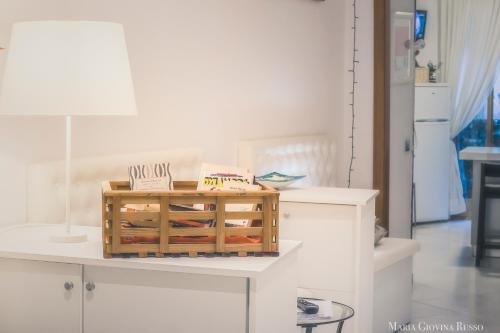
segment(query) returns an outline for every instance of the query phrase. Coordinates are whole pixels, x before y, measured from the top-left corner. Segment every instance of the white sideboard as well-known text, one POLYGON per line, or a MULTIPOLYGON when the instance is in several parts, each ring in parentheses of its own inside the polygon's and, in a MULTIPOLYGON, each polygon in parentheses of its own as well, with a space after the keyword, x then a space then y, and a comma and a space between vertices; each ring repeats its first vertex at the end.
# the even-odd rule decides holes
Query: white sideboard
MULTIPOLYGON (((308 289, 314 297, 330 299, 352 306, 356 312, 353 319, 346 321, 343 332, 352 333, 372 332, 374 267, 374 241, 375 201, 378 191, 354 189, 317 187, 301 189, 286 189, 280 193, 280 209, 281 213, 280 232, 282 238, 299 240, 304 243, 299 255, 299 287, 308 289)), ((316 327, 315 332, 332 332, 332 326, 316 327)))
POLYGON ((177 332, 182 333, 217 332, 252 333, 277 332, 288 333, 295 330, 296 317, 297 260, 300 242, 282 240, 279 257, 183 258, 153 258, 103 259, 99 227, 76 227, 89 235, 89 241, 82 244, 60 244, 48 242, 49 236, 62 225, 26 225, 0 229, 0 332, 19 333, 45 332, 86 333, 122 332, 177 332))

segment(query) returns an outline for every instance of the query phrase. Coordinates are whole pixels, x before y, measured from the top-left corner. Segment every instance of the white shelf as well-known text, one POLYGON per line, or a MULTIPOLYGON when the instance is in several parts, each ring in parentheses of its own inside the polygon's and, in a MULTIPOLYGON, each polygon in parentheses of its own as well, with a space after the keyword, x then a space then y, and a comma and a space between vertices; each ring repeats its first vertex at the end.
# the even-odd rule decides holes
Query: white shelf
POLYGON ((88 234, 88 241, 84 243, 66 244, 50 242, 50 236, 60 229, 64 229, 65 225, 51 225, 27 224, 0 229, 0 258, 34 260, 52 262, 100 266, 158 271, 162 271, 253 278, 258 277, 280 261, 285 260, 287 256, 300 248, 302 242, 294 241, 280 240, 280 257, 222 257, 206 258, 202 257, 192 258, 187 257, 175 258, 122 258, 104 259, 102 255, 102 247, 101 238, 102 232, 100 227, 74 226, 76 232, 88 234))

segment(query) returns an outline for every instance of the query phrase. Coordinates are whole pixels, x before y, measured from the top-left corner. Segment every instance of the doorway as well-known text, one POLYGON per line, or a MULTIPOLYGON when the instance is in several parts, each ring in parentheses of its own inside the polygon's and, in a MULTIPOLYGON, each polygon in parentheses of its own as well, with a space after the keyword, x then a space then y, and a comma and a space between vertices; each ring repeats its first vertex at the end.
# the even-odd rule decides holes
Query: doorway
POLYGON ((376 213, 382 225, 388 230, 391 237, 411 238, 412 204, 413 144, 413 112, 414 90, 414 48, 413 44, 415 0, 376 0, 374 4, 375 43, 374 122, 374 187, 381 192, 376 207, 376 213))

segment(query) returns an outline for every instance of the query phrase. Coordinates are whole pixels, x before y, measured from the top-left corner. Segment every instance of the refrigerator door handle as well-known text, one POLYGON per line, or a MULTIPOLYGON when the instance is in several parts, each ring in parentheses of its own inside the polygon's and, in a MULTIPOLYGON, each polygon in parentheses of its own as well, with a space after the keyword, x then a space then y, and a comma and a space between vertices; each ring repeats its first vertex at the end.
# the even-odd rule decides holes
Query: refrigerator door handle
POLYGON ((449 119, 443 118, 437 118, 435 119, 419 119, 414 121, 420 123, 435 122, 449 122, 449 119))

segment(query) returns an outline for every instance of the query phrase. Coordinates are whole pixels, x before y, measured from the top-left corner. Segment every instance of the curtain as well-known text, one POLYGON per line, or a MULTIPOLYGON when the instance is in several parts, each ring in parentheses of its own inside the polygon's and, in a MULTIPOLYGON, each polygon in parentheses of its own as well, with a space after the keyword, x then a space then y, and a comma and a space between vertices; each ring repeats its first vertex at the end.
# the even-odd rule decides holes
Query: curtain
POLYGON ((451 89, 452 104, 450 140, 451 155, 450 162, 451 166, 450 191, 450 214, 457 214, 465 212, 466 208, 460 176, 456 147, 452 140, 471 122, 485 104, 488 96, 493 88, 500 65, 500 0, 440 0, 440 60, 442 64, 442 81, 448 83, 451 89))

